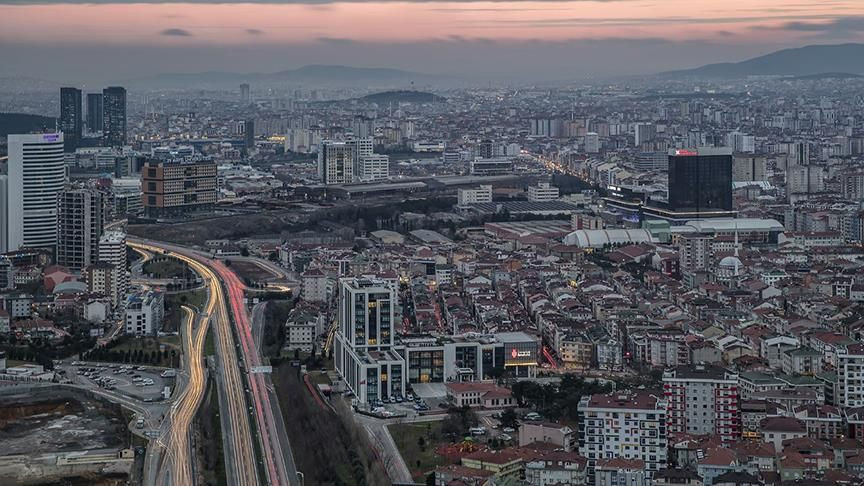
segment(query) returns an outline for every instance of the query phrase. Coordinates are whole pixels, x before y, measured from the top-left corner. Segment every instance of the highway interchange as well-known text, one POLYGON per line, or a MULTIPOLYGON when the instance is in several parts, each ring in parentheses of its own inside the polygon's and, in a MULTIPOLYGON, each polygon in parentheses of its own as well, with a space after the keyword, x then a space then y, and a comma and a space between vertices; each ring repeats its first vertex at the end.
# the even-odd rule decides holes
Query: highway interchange
MULTIPOLYGON (((205 387, 203 352, 207 321, 214 331, 216 346, 217 372, 215 377, 220 398, 226 468, 229 484, 246 485, 262 484, 279 485, 299 484, 296 471, 272 385, 259 368, 262 362, 252 334, 252 324, 245 303, 245 287, 239 277, 223 263, 189 249, 168 244, 132 239, 128 244, 138 252, 166 253, 185 262, 207 282, 208 298, 206 310, 196 329, 192 330, 194 317, 187 318, 186 326, 188 333, 184 343, 195 357, 186 360, 189 382, 171 408, 168 427, 164 425, 158 441, 151 441, 151 449, 164 447, 168 453, 164 461, 153 459, 159 453, 148 451, 145 469, 156 466, 159 470, 155 484, 181 485, 194 484, 193 453, 189 438, 191 422, 198 410, 205 387), (260 462, 256 461, 255 436, 261 451, 260 462), (258 464, 266 465, 260 471, 258 464)), ((252 261, 276 275, 284 275, 276 266, 256 260, 252 261)), ((145 478, 152 478, 155 474, 145 470, 145 478)))

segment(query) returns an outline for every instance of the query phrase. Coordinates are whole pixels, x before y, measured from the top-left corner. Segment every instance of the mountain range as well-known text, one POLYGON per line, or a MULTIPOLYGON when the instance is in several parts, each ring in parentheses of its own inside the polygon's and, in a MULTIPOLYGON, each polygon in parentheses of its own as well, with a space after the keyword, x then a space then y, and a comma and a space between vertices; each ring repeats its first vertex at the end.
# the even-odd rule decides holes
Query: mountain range
POLYGON ((187 88, 191 86, 217 88, 233 86, 246 82, 261 85, 289 83, 337 86, 361 84, 365 86, 375 85, 380 86, 402 86, 410 82, 422 84, 444 79, 444 77, 391 68, 371 68, 336 65, 309 65, 298 68, 270 73, 240 73, 218 72, 182 73, 168 73, 142 78, 124 81, 123 84, 131 87, 144 86, 151 88, 187 88))
POLYGON ((856 43, 830 45, 813 45, 797 48, 785 49, 739 62, 734 62, 710 64, 693 69, 670 71, 659 74, 664 77, 680 77, 684 76, 705 77, 719 77, 723 78, 753 76, 784 76, 805 77, 830 74, 834 77, 864 73, 864 44, 856 43))

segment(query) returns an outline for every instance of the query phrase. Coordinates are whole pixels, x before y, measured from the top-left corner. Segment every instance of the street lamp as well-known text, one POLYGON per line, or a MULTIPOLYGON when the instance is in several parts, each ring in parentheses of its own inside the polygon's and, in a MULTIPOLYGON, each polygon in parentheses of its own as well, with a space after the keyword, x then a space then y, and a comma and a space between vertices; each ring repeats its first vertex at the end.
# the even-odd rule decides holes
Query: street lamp
POLYGON ((303 472, 297 471, 296 474, 301 486, 304 486, 305 482, 305 475, 303 472))

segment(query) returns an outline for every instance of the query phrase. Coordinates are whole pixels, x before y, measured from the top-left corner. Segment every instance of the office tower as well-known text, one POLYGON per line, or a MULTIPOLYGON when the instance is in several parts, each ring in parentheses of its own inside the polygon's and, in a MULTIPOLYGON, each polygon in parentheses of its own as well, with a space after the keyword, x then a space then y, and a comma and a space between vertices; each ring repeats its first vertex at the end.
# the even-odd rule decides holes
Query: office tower
POLYGON ((663 375, 664 395, 667 401, 667 414, 668 432, 674 434, 705 435, 716 435, 724 442, 734 442, 740 438, 740 412, 738 390, 738 375, 717 366, 709 365, 687 365, 667 370, 663 375))
POLYGON ((127 257, 126 234, 121 231, 107 231, 101 237, 98 244, 98 256, 99 262, 111 265, 112 271, 110 294, 115 306, 121 305, 125 300, 129 285, 129 276, 127 270, 127 257))
POLYGON ((652 140, 656 137, 656 128, 654 124, 648 123, 637 123, 634 127, 634 145, 637 147, 643 143, 652 140))
POLYGON ((370 154, 372 155, 360 156, 359 161, 359 180, 362 182, 371 182, 385 180, 389 179, 389 156, 381 154, 370 154))
POLYGON ((391 349, 394 343, 394 327, 396 319, 397 294, 392 284, 382 280, 350 277, 339 279, 338 327, 334 344, 334 366, 361 403, 373 402, 399 393, 405 389, 406 374, 404 368, 405 360, 391 349))
POLYGON ((195 160, 187 161, 179 159, 175 160, 147 161, 141 171, 141 185, 144 213, 149 217, 158 217, 177 216, 191 211, 203 209, 213 205, 218 201, 217 176, 217 165, 211 160, 195 160))
POLYGON ((657 471, 666 467, 667 457, 668 437, 666 429, 666 401, 648 392, 628 393, 623 391, 609 394, 597 394, 582 397, 578 405, 579 441, 579 454, 587 458, 589 474, 592 478, 599 459, 638 459, 644 461, 647 476, 651 476, 657 471))
POLYGON ((668 202, 671 211, 708 212, 719 210, 732 211, 732 151, 724 148, 700 148, 691 150, 670 150, 669 155, 668 180, 668 202))
POLYGON ((87 93, 87 126, 89 132, 101 132, 103 128, 103 97, 102 93, 87 93))
POLYGON ((600 143, 598 134, 594 132, 589 132, 585 135, 584 146, 584 151, 587 153, 598 153, 600 148, 600 143))
POLYGON ((245 149, 247 153, 251 152, 255 147, 255 127, 254 120, 250 120, 243 121, 243 127, 244 143, 245 149))
POLYGON ((58 232, 57 263, 66 267, 72 271, 77 272, 98 261, 99 257, 99 244, 104 228, 106 217, 106 198, 103 192, 87 189, 73 189, 62 192, 59 197, 58 208, 58 232))
POLYGON ((343 184, 352 183, 354 176, 354 154, 356 150, 354 146, 344 142, 326 140, 321 143, 318 155, 318 167, 319 177, 323 184, 343 184))
POLYGON ((242 83, 244 84, 240 84, 240 95, 241 103, 248 104, 251 100, 250 85, 246 83, 242 83))
POLYGON ((68 87, 64 87, 60 89, 60 129, 64 135, 64 152, 74 152, 80 144, 83 133, 82 106, 82 93, 80 89, 68 87))
POLYGON ((23 247, 56 249, 58 221, 57 206, 58 196, 63 189, 66 179, 66 168, 63 151, 64 141, 63 134, 57 133, 43 134, 8 135, 8 150, 7 175, 0 178, 0 194, 4 194, 3 207, 0 214, 3 218, 2 252, 13 251, 23 247))
POLYGON ((125 88, 121 87, 109 87, 103 90, 103 126, 102 130, 104 143, 108 146, 117 147, 121 147, 126 144, 127 130, 127 96, 125 88))

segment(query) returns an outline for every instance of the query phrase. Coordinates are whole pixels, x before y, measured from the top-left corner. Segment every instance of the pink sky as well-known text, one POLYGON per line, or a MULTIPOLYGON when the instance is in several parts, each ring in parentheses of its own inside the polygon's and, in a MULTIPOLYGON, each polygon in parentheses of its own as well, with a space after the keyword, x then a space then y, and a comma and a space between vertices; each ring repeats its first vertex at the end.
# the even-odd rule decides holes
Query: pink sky
POLYGON ((555 2, 373 2, 310 4, 80 4, 5 5, 0 0, 0 43, 32 44, 71 43, 125 45, 243 45, 341 41, 394 43, 458 38, 520 41, 537 39, 558 41, 591 38, 661 38, 673 40, 701 40, 720 43, 781 42, 803 43, 807 41, 856 40, 862 30, 864 3, 860 0, 813 1, 801 0, 638 0, 555 2), (163 35, 166 28, 189 35, 163 35))

